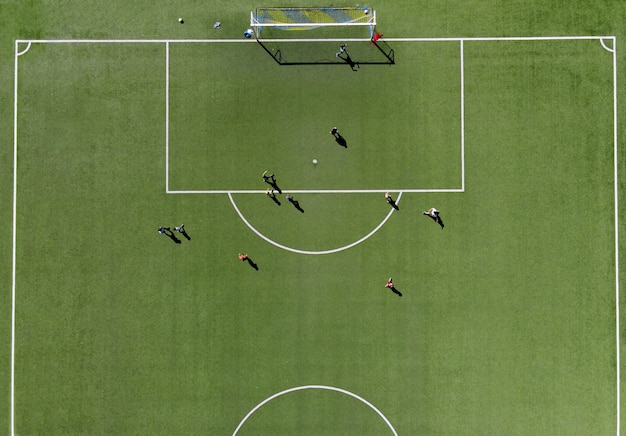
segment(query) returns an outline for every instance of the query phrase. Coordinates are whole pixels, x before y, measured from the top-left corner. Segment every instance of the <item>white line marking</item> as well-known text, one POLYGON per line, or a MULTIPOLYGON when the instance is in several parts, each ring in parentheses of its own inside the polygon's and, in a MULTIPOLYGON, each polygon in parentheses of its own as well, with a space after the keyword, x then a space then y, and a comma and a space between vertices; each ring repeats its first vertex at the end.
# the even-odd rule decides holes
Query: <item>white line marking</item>
POLYGON ((608 38, 614 38, 614 36, 600 36, 585 35, 581 36, 555 36, 533 37, 455 37, 447 38, 449 37, 435 38, 385 38, 386 41, 403 42, 427 42, 450 41, 531 41, 540 41, 563 40, 594 40, 608 38))
MULTIPOLYGON (((31 42, 29 41, 25 49, 20 52, 17 52, 17 56, 20 56, 24 54, 29 50, 31 46, 31 42)), ((16 44, 16 48, 17 50, 17 46, 16 44)))
POLYGON ((465 127, 465 111, 464 104, 465 106, 464 92, 464 42, 462 39, 460 42, 460 54, 461 92, 461 153, 462 175, 462 191, 465 192, 465 162, 464 158, 465 140, 465 135, 464 131, 465 127))
POLYGON ((240 39, 159 39, 57 39, 29 40, 16 40, 21 43, 23 42, 52 44, 65 44, 76 43, 80 44, 87 43, 103 44, 130 43, 182 43, 254 43, 257 41, 253 39, 245 39, 240 39))
POLYGON ((278 397, 296 391, 310 389, 317 389, 334 391, 342 393, 358 400, 365 404, 377 413, 383 420, 394 435, 397 436, 397 433, 393 426, 383 413, 372 404, 363 398, 349 391, 339 388, 321 385, 310 385, 306 386, 301 386, 285 390, 277 393, 264 400, 252 409, 242 420, 234 431, 232 436, 235 436, 249 417, 265 404, 278 397))
POLYGON ((621 386, 620 341, 620 307, 619 258, 619 205, 618 200, 619 196, 618 189, 619 185, 618 170, 619 163, 618 146, 617 83, 617 66, 616 39, 613 37, 613 57, 614 109, 614 205, 615 237, 615 292, 616 310, 615 314, 616 318, 616 384, 617 408, 616 412, 617 420, 617 435, 620 436, 620 429, 621 425, 620 421, 621 405, 620 392, 621 386))
MULTIPOLYGON (((329 250, 317 251, 309 251, 296 249, 282 245, 268 238, 251 225, 246 219, 238 208, 232 197, 231 192, 228 192, 228 196, 235 210, 244 223, 256 234, 265 241, 279 248, 292 252, 300 254, 315 255, 330 254, 346 250, 353 247, 366 240, 379 230, 387 221, 391 216, 395 210, 394 208, 390 208, 389 212, 382 222, 369 233, 360 239, 348 245, 329 250)), ((399 192, 396 202, 398 204, 402 196, 402 192, 399 192)))
POLYGON ((15 435, 15 327, 16 323, 15 319, 16 315, 16 228, 17 190, 17 122, 18 72, 18 58, 20 54, 17 49, 19 44, 16 40, 15 45, 14 70, 14 126, 13 169, 13 201, 12 224, 12 270, 11 275, 12 279, 11 294, 12 298, 11 313, 11 351, 10 374, 10 432, 11 436, 15 435))
MULTIPOLYGON (((13 188, 12 286, 11 335, 11 375, 10 398, 11 413, 10 422, 10 435, 15 435, 15 330, 16 264, 16 233, 17 185, 17 113, 18 79, 18 57, 26 53, 33 43, 149 43, 252 43, 257 41, 250 39, 103 39, 62 39, 56 40, 44 39, 42 40, 15 40, 14 79, 14 150, 13 169, 14 173, 13 188), (22 43, 27 43, 27 47, 20 52, 18 46, 22 43)), ((615 215, 615 260, 616 270, 615 274, 616 294, 616 340, 617 426, 617 434, 620 435, 620 405, 621 401, 620 390, 621 383, 620 368, 619 267, 619 245, 618 160, 617 95, 617 77, 616 36, 582 36, 509 37, 467 37, 445 38, 386 38, 387 41, 410 42, 460 41, 462 45, 464 41, 538 41, 561 40, 599 40, 604 48, 613 54, 614 108, 614 193, 615 215), (613 42, 612 49, 605 44, 605 39, 613 42)), ((294 193, 353 193, 398 192, 398 190, 308 190, 290 191, 294 193)), ((227 193, 235 207, 230 193, 260 193, 265 191, 225 191, 221 190, 193 191, 172 191, 166 190, 168 194, 180 194, 227 193)), ((463 187, 459 189, 421 189, 411 190, 403 189, 404 192, 464 192, 465 187, 464 166, 464 151, 463 154, 463 187)), ((303 39, 293 40, 289 39, 284 41, 297 42, 320 42, 316 39, 303 39)), ((463 122, 463 138, 462 147, 464 150, 464 118, 463 122)), ((325 41, 345 41, 337 39, 329 39, 325 41)), ((355 42, 363 39, 354 39, 355 42)))
MULTIPOLYGON (((23 40, 16 40, 17 42, 46 43, 146 43, 256 43, 255 39, 245 39, 240 39, 61 39, 23 40)), ((606 35, 602 36, 584 35, 582 36, 555 36, 533 37, 459 37, 423 38, 385 38, 386 41, 403 42, 428 42, 451 41, 519 41, 578 40, 591 40, 614 39, 615 36, 606 35)), ((329 42, 350 41, 370 41, 366 38, 342 39, 331 38, 333 39, 300 39, 262 40, 260 41, 291 42, 316 42, 325 41, 329 42)))
MULTIPOLYGON (((313 193, 318 194, 342 194, 365 193, 378 193, 393 192, 416 193, 458 193, 463 192, 463 189, 377 189, 375 190, 282 190, 286 193, 297 194, 309 194, 313 193)), ((256 194, 265 193, 265 190, 172 190, 167 192, 167 194, 256 194)))
POLYGON ((165 184, 166 192, 170 191, 169 190, 169 42, 166 42, 166 68, 165 75, 166 73, 165 88, 165 106, 165 150, 166 156, 165 173, 165 184))
MULTIPOLYGON (((604 39, 600 39, 600 42, 603 48, 608 51, 612 53, 614 52, 614 49, 609 47, 605 44, 605 40, 604 39)), ((613 40, 612 38, 613 42, 613 47, 615 43, 615 42, 614 38, 613 40)))

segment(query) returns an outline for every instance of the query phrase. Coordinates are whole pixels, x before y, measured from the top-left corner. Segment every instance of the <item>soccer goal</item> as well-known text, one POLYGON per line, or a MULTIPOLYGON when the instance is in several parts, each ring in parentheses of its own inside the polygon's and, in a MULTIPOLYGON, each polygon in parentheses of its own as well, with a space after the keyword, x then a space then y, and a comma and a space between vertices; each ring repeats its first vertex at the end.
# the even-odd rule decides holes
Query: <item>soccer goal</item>
POLYGON ((274 60, 281 65, 312 64, 348 64, 354 68, 362 64, 394 64, 394 51, 387 45, 376 30, 376 13, 371 7, 362 7, 328 8, 258 8, 252 12, 250 26, 257 41, 274 60))

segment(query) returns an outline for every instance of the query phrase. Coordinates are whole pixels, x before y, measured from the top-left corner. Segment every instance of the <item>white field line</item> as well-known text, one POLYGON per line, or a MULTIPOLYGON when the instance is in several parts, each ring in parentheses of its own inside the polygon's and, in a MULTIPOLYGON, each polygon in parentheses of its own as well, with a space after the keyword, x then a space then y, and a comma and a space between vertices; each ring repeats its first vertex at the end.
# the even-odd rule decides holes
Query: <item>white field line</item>
POLYGON ((165 73, 166 77, 165 84, 165 148, 165 189, 167 193, 169 190, 169 77, 170 79, 169 70, 169 42, 166 42, 166 62, 165 73))
POLYGON ((465 161, 464 157, 465 143, 465 100, 464 93, 465 95, 464 80, 464 42, 462 39, 460 42, 460 61, 461 95, 461 152, 462 180, 461 189, 464 193, 465 189, 465 161))
POLYGON ((278 397, 296 391, 310 389, 318 389, 336 391, 352 397, 362 402, 376 412, 383 420, 394 435, 397 436, 397 433, 393 426, 383 413, 372 404, 363 398, 349 391, 343 389, 330 386, 318 385, 309 385, 307 386, 301 386, 284 390, 273 395, 267 398, 253 408, 242 420, 233 432, 233 436, 236 436, 238 432, 249 417, 265 404, 278 397))
MULTIPOLYGON (((614 52, 614 49, 610 47, 607 46, 604 39, 601 39, 600 42, 604 49, 612 53, 614 52)), ((613 39, 613 47, 615 43, 615 39, 613 39)))
POLYGON ((34 39, 17 40, 18 43, 32 43, 55 44, 81 44, 86 43, 105 44, 128 43, 147 43, 145 44, 154 43, 252 43, 257 41, 254 39, 247 39, 241 38, 243 39, 40 39, 42 40, 34 39))
MULTIPOLYGON (((390 218, 395 210, 395 208, 391 208, 386 216, 372 231, 356 241, 344 246, 333 249, 317 251, 310 251, 297 249, 285 246, 274 241, 264 235, 249 223, 237 206, 230 192, 228 195, 232 205, 242 221, 258 236, 270 244, 282 249, 299 254, 316 255, 330 254, 346 250, 355 246, 368 239, 378 231, 390 218)), ((399 192, 396 201, 397 205, 400 201, 403 193, 399 192)))
MULTIPOLYGON (((15 40, 14 71, 14 135, 13 158, 13 185, 12 242, 11 301, 11 347, 10 370, 10 435, 14 436, 15 432, 15 328, 16 322, 15 318, 16 314, 16 241, 17 179, 17 113, 18 77, 18 58, 20 54, 18 51, 19 46, 19 42, 15 40)), ((24 51, 24 53, 29 49, 30 43, 24 51)))
POLYGON ((383 38, 387 41, 408 42, 430 42, 453 41, 540 41, 563 40, 588 40, 607 39, 614 38, 614 36, 604 36, 583 35, 579 36, 538 36, 534 37, 530 36, 508 37, 454 37, 450 38, 446 37, 436 38, 409 38, 383 38))
MULTIPOLYGON (((32 39, 16 40, 17 43, 43 43, 54 44, 77 43, 252 43, 257 41, 254 39, 248 39, 243 38, 239 39, 39 39, 32 39)), ((508 37, 462 37, 418 38, 383 38, 387 41, 408 42, 431 42, 454 41, 538 41, 561 40, 595 40, 610 39, 614 40, 615 36, 603 36, 583 35, 581 36, 552 36, 534 37, 530 36, 508 37)), ((353 41, 369 41, 369 38, 355 38, 343 39, 339 38, 319 39, 306 39, 279 39, 265 40, 263 41, 284 42, 315 42, 326 41, 330 42, 353 41)))
POLYGON ((30 49, 31 45, 31 44, 29 41, 25 49, 17 53, 17 55, 18 57, 24 54, 30 49))
MULTIPOLYGON (((13 182, 12 269, 11 370, 10 403, 11 407, 10 434, 15 435, 15 314, 16 276, 16 226, 17 194, 17 105, 18 83, 18 56, 27 52, 32 43, 62 44, 91 43, 254 43, 255 39, 39 39, 15 39, 14 78, 14 157, 13 162, 14 178, 13 182), (20 43, 29 44, 22 52, 17 51, 20 43)), ((616 36, 582 35, 580 36, 503 37, 405 38, 384 38, 388 41, 416 42, 460 41, 461 45, 465 41, 542 41, 565 40, 599 40, 606 50, 613 53, 614 111, 614 190, 615 242, 616 330, 617 434, 620 435, 621 418, 620 395, 621 379, 620 366, 619 269, 619 194, 618 161, 617 96, 617 73, 616 36), (605 38, 614 42, 611 50, 604 42, 605 38)), ((289 192, 296 193, 359 193, 386 192, 387 190, 303 190, 289 192)), ((464 178, 463 176, 463 189, 446 189, 388 190, 390 192, 464 192, 464 178)), ((168 193, 194 194, 211 193, 257 193, 265 191, 168 191, 168 193)), ((320 42, 316 39, 285 39, 290 42, 320 42)), ((331 42, 348 41, 344 39, 326 39, 331 42)), ((350 41, 362 41, 368 39, 350 39, 350 41)))
MULTIPOLYGON (((456 193, 463 192, 463 189, 402 189, 373 189, 369 190, 365 189, 359 190, 343 190, 339 189, 335 190, 292 190, 282 189, 283 193, 300 194, 343 194, 366 193, 380 193, 393 192, 416 193, 456 193)), ((172 190, 167 192, 167 194, 265 194, 266 190, 172 190)))
POLYGON ((614 103, 613 107, 614 115, 614 211, 615 233, 615 303, 616 329, 616 394, 617 406, 616 410, 617 422, 617 435, 619 436, 621 424, 620 422, 621 406, 620 392, 621 388, 620 349, 620 307, 619 302, 620 298, 619 267, 619 201, 619 194, 618 190, 619 182, 619 177, 618 165, 619 161, 618 146, 618 138, 617 79, 617 64, 616 39, 613 38, 613 77, 614 91, 613 89, 614 103))
MULTIPOLYGON (((463 40, 460 41, 461 49, 461 139, 461 188, 412 189, 400 188, 402 189, 382 189, 364 190, 360 189, 348 190, 334 189, 336 190, 290 190, 285 192, 297 194, 310 193, 326 194, 327 193, 377 193, 394 192, 417 193, 444 193, 451 192, 453 193, 464 192, 465 186, 465 166, 464 151, 465 147, 464 128, 465 123, 464 108, 464 73, 463 50, 463 40)), ((243 194, 252 194, 265 193, 265 190, 169 190, 169 155, 168 146, 166 146, 166 194, 228 194, 232 193, 243 194)), ((169 88, 169 73, 167 79, 166 88, 169 88)), ((166 113, 169 113, 169 103, 167 103, 166 113)), ((166 144, 169 144, 169 135, 167 135, 166 144)), ((338 39, 335 41, 349 41, 344 39, 338 39)), ((169 125, 169 116, 167 116, 166 121, 169 125)), ((166 94, 169 99, 169 89, 166 94)), ((320 40, 307 40, 310 42, 320 40)), ((324 41, 333 41, 327 39, 324 41)))

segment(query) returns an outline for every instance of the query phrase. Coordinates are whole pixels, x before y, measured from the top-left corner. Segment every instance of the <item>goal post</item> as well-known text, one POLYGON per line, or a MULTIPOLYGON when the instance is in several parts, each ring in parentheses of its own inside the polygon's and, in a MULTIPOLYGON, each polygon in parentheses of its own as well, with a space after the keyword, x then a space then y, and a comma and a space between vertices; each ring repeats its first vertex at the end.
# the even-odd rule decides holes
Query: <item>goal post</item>
POLYGON ((273 38, 265 34, 272 34, 272 29, 279 30, 311 30, 323 27, 348 27, 360 26, 366 28, 372 37, 376 24, 376 13, 371 7, 358 7, 332 8, 326 7, 324 8, 257 8, 256 13, 251 11, 251 27, 255 30, 257 37, 273 38))
POLYGON ((343 64, 348 63, 352 66, 363 64, 393 64, 393 50, 381 41, 376 31, 376 11, 368 6, 334 8, 330 7, 308 8, 258 8, 251 13, 250 27, 258 43, 281 65, 308 64, 343 64))

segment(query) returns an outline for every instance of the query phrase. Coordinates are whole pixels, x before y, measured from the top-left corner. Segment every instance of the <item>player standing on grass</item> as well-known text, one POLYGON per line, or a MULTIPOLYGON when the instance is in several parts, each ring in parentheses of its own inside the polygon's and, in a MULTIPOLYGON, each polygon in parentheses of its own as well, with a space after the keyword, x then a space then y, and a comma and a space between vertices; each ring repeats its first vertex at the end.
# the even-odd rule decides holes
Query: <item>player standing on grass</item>
POLYGON ((388 204, 392 206, 394 209, 399 210, 399 208, 396 203, 395 201, 388 192, 386 193, 385 194, 385 198, 388 204))
POLYGON ((440 214, 439 210, 438 210, 434 208, 431 208, 427 211, 422 212, 423 214, 428 216, 440 225, 442 229, 444 228, 444 224, 439 214, 440 214))
POLYGON ((239 259, 245 262, 248 262, 249 265, 256 270, 258 270, 259 269, 257 264, 252 261, 247 254, 241 253, 239 253, 238 256, 239 259))
POLYGON ((340 55, 345 53, 346 56, 348 56, 347 49, 346 51, 347 44, 342 44, 343 45, 340 45, 339 50, 336 54, 336 57, 340 57, 340 55))
POLYGON ((190 237, 187 233, 185 229, 184 224, 179 225, 181 226, 176 226, 174 229, 174 231, 180 233, 188 240, 192 239, 190 237))
POLYGON ((392 279, 392 277, 389 277, 389 278, 385 286, 385 287, 390 289, 396 294, 401 297, 402 295, 402 293, 397 290, 394 285, 392 279))
POLYGON ((279 187, 276 182, 275 176, 272 172, 272 174, 268 174, 268 171, 264 171, 262 175, 263 181, 271 186, 273 190, 280 192, 278 193, 282 193, 282 191, 279 187))
POLYGON ((274 174, 268 174, 268 172, 267 170, 263 172, 262 177, 264 182, 270 184, 271 186, 271 184, 276 182, 274 174))

